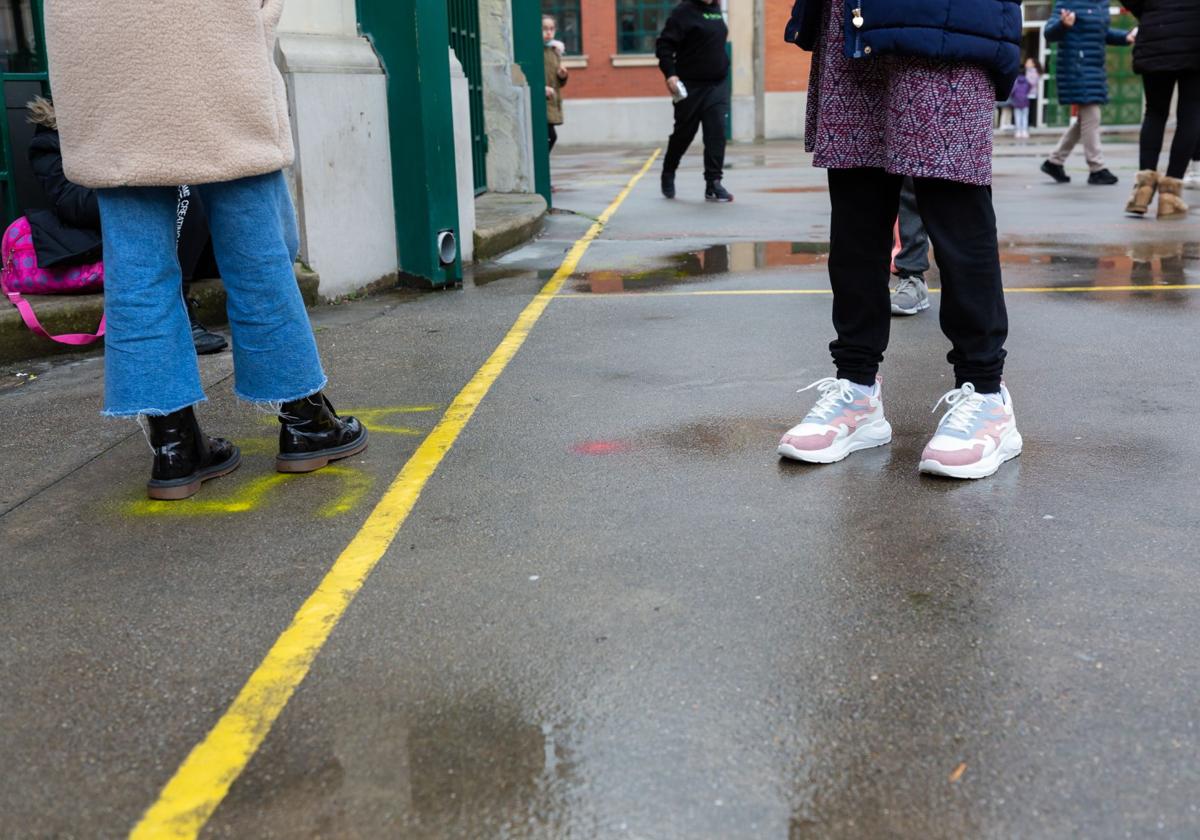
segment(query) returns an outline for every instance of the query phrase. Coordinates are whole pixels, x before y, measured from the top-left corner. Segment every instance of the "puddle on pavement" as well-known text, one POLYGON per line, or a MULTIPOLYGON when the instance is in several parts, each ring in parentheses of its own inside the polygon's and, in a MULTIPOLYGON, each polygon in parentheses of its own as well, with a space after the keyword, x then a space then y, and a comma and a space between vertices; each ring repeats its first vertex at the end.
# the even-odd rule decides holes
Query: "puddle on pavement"
POLYGON ((531 722, 507 699, 481 694, 454 700, 427 710, 412 726, 407 741, 412 809, 422 825, 446 831, 436 836, 502 836, 557 835, 556 825, 570 815, 561 794, 571 785, 573 766, 565 732, 548 723, 531 722))
MULTIPOLYGON (((1140 242, 1129 244, 1065 244, 1009 237, 1001 240, 1001 260, 1011 285, 1023 285, 1018 278, 1024 266, 1042 273, 1036 285, 1048 287, 1095 287, 1099 292, 1108 287, 1139 286, 1152 292, 1155 286, 1190 285, 1200 283, 1200 242, 1140 242)), ((1183 295, 1178 291, 1162 290, 1163 298, 1177 299, 1183 295)), ((1132 297, 1146 294, 1140 289, 1124 293, 1132 297)), ((1108 293, 1104 297, 1121 299, 1119 293, 1108 293)))
POLYGON ((482 287, 498 281, 522 278, 531 279, 535 278, 541 281, 548 281, 555 273, 555 269, 538 269, 515 267, 508 267, 491 265, 480 268, 475 268, 464 271, 463 284, 472 286, 482 287))
POLYGON ((665 257, 665 264, 650 269, 602 270, 587 272, 575 278, 572 290, 579 293, 609 294, 655 290, 684 284, 711 281, 726 274, 748 272, 760 269, 793 266, 799 267, 823 264, 827 260, 829 243, 821 241, 809 242, 772 241, 768 242, 741 242, 713 245, 701 250, 684 252, 665 257))

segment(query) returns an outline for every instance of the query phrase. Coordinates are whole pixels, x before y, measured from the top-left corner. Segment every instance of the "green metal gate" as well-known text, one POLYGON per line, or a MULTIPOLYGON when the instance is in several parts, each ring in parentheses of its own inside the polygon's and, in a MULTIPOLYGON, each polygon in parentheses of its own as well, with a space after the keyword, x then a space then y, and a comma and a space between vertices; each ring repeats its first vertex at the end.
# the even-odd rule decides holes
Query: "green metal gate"
POLYGON ((470 110, 474 188, 477 195, 487 191, 486 163, 487 145, 484 117, 481 50, 480 43, 478 5, 476 0, 448 0, 450 45, 462 65, 468 80, 470 110))
POLYGON ((0 56, 0 104, 4 105, 0 124, 0 186, 3 190, 4 227, 20 214, 20 199, 18 189, 18 161, 14 159, 13 127, 28 131, 23 103, 35 92, 47 93, 48 84, 42 0, 14 0, 4 9, 5 19, 0 22, 0 35, 3 39, 3 51, 0 56))

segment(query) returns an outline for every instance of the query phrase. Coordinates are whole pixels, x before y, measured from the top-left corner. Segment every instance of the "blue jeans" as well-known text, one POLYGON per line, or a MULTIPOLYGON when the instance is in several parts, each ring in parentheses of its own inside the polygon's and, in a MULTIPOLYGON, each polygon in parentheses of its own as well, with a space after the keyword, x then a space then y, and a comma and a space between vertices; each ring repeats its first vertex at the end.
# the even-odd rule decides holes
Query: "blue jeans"
MULTIPOLYGON (((176 249, 177 189, 172 187, 128 187, 98 190, 104 248, 106 333, 104 414, 111 416, 159 415, 173 412, 205 400, 185 306, 180 293, 181 276, 176 249)), ((214 250, 227 294, 227 312, 231 324, 236 396, 252 403, 274 404, 307 396, 322 390, 326 381, 293 266, 299 243, 294 209, 282 171, 228 182, 194 186, 206 206, 214 250)))

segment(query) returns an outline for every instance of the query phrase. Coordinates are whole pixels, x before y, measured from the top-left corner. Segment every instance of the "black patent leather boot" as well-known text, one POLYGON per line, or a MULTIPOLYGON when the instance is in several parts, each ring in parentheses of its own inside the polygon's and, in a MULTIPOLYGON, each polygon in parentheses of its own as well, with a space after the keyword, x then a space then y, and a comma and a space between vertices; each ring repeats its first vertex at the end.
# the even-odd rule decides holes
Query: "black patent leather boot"
POLYGON ((164 416, 147 416, 150 442, 154 452, 152 475, 147 487, 149 498, 160 500, 179 500, 188 498, 198 492, 203 482, 228 474, 240 466, 241 454, 237 446, 224 439, 207 437, 200 428, 192 406, 164 416))
POLYGON ((277 471, 287 473, 303 473, 318 470, 334 461, 350 457, 366 450, 368 433, 365 427, 354 417, 339 418, 326 396, 319 392, 308 397, 284 403, 278 416, 281 424, 279 453, 276 463, 277 471))

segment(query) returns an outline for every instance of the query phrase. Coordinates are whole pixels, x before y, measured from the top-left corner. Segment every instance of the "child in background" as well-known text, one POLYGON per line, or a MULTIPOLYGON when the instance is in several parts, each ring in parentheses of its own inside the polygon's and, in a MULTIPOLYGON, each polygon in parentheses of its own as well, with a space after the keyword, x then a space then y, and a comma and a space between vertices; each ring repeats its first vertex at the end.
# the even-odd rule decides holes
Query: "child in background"
POLYGON ((552 151, 557 141, 557 132, 556 127, 563 124, 561 88, 566 85, 568 78, 568 71, 562 64, 562 56, 565 51, 565 46, 562 41, 556 39, 556 31, 557 27, 555 18, 546 14, 542 19, 544 50, 544 77, 548 130, 549 149, 552 151))
MULTIPOLYGON (((1036 103, 1040 96, 1040 86, 1043 73, 1043 69, 1038 60, 1031 56, 1026 59, 1024 67, 1024 74, 1029 83, 1029 95, 1031 112, 1036 111, 1036 103)), ((1025 137, 1029 138, 1028 125, 1026 128, 1025 137)))

